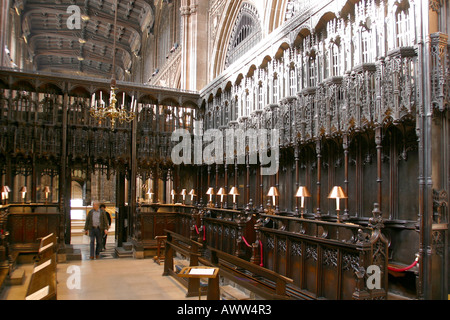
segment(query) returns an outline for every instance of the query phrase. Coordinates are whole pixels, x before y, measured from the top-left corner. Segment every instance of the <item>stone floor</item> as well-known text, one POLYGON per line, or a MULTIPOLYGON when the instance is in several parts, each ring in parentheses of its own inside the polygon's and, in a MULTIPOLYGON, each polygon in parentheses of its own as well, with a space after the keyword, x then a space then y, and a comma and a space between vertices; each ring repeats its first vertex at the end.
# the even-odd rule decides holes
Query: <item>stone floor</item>
MULTIPOLYGON (((89 246, 85 244, 74 245, 75 249, 81 249, 82 260, 59 263, 57 267, 57 300, 198 300, 199 297, 185 298, 186 289, 172 277, 162 277, 163 265, 156 264, 153 259, 115 258, 113 243, 108 243, 106 251, 102 253, 98 260, 89 260, 89 246), (79 282, 73 281, 75 274, 80 274, 79 282), (77 289, 76 283, 80 283, 77 289)), ((21 300, 25 298, 26 291, 33 269, 33 264, 23 264, 18 267, 25 269, 25 279, 22 285, 10 286, 5 286, 0 295, 0 300, 21 300)))

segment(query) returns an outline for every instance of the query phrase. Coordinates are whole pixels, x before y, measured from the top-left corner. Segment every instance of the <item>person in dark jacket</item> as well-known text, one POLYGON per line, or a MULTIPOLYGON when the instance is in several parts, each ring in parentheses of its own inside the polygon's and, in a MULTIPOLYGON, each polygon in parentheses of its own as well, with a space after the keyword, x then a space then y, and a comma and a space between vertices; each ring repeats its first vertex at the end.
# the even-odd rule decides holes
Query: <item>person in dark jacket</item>
POLYGON ((93 209, 91 209, 87 215, 84 229, 86 236, 89 231, 90 241, 90 259, 94 259, 94 248, 95 250, 95 256, 98 260, 102 247, 103 241, 103 234, 107 234, 109 227, 108 220, 105 211, 101 211, 99 202, 94 201, 93 205, 93 209))
MULTIPOLYGON (((104 211, 108 220, 108 230, 111 225, 111 216, 109 212, 105 210, 107 209, 106 208, 105 204, 101 204, 100 206, 100 210, 104 211)), ((103 249, 106 250, 107 234, 108 233, 104 233, 103 236, 103 249)))

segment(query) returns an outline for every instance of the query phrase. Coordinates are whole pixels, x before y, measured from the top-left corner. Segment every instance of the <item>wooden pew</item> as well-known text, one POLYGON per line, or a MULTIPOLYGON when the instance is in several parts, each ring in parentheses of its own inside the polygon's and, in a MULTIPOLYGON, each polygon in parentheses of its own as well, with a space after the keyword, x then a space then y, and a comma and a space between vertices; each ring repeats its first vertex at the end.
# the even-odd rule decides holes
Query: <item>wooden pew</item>
POLYGON ((53 233, 40 240, 39 252, 35 264, 26 295, 26 300, 56 300, 57 296, 57 291, 56 272, 57 262, 55 249, 56 247, 56 237, 53 233))
MULTIPOLYGON (((263 298, 273 300, 285 300, 290 298, 286 290, 287 284, 293 283, 293 280, 270 270, 259 266, 255 264, 208 246, 208 248, 211 252, 211 265, 219 268, 219 275, 227 278, 263 298)), ((201 260, 201 262, 208 263, 208 261, 201 260)))
POLYGON ((56 253, 57 238, 55 234, 51 233, 45 237, 41 238, 37 256, 35 258, 36 261, 38 261, 51 257, 52 255, 56 253))
MULTIPOLYGON (((189 260, 189 267, 199 266, 200 249, 202 244, 169 230, 164 230, 167 234, 165 245, 164 268, 163 276, 174 276, 177 281, 178 281, 187 288, 187 292, 186 297, 197 296, 200 288, 200 278, 181 278, 177 276, 177 273, 174 268, 174 263, 175 253, 177 252, 185 257, 189 260)), ((206 287, 204 291, 206 294, 206 287)))

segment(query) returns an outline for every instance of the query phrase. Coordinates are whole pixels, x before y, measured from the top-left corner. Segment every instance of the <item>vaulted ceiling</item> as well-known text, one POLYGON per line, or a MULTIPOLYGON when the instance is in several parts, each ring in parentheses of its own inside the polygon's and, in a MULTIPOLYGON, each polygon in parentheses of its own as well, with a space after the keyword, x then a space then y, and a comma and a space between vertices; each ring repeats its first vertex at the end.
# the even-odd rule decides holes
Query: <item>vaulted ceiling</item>
MULTIPOLYGON (((23 36, 27 44, 30 58, 33 62, 36 71, 47 71, 51 72, 108 78, 112 76, 114 34, 115 0, 14 0, 14 7, 21 17, 23 36), (77 21, 77 12, 68 8, 75 5, 80 11, 79 25, 68 25, 67 21, 77 21)), ((117 0, 118 10, 116 32, 116 53, 115 70, 117 79, 123 79, 126 73, 132 72, 134 57, 139 57, 144 36, 152 32, 155 14, 154 0, 117 0)))

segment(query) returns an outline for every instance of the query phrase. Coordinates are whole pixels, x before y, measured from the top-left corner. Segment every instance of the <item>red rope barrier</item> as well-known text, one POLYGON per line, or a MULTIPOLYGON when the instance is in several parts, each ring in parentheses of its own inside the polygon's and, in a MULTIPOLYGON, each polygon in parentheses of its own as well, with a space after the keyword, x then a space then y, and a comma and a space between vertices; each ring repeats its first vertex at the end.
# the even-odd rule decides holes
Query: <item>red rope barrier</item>
POLYGON ((251 244, 250 246, 243 235, 242 238, 245 243, 248 247, 251 247, 251 244))
MULTIPOLYGON (((263 251, 262 244, 261 240, 259 240, 260 250, 260 266, 263 267, 263 251)), ((242 238, 245 243, 248 247, 252 247, 251 244, 250 246, 243 235, 242 238)))
POLYGON ((199 234, 199 231, 197 225, 195 225, 196 233, 199 234))
POLYGON ((409 266, 403 268, 399 268, 391 267, 388 266, 388 270, 396 272, 404 272, 409 270, 416 266, 418 262, 418 258, 416 258, 416 260, 409 266))
POLYGON ((261 240, 259 240, 260 250, 260 266, 263 267, 263 249, 261 240))

